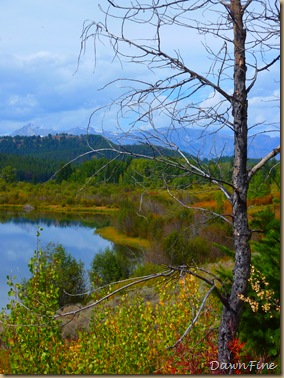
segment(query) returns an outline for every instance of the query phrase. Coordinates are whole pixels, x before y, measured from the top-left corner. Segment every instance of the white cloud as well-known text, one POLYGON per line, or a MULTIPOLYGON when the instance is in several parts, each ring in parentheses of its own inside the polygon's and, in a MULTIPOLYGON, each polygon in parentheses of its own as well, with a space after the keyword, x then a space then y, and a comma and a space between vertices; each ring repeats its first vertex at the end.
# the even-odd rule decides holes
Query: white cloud
POLYGON ((23 107, 34 107, 37 103, 37 102, 32 94, 28 94, 24 96, 13 95, 8 99, 8 103, 10 106, 23 107))
MULTIPOLYGON (((81 3, 76 0, 49 0, 44 2, 36 0, 1 0, 0 27, 0 78, 1 82, 0 95, 0 134, 9 133, 30 121, 44 127, 55 127, 59 130, 77 126, 87 126, 88 118, 96 107, 105 105, 120 94, 125 83, 120 81, 102 91, 97 90, 115 78, 131 77, 147 81, 158 80, 168 72, 161 69, 152 74, 145 66, 125 63, 122 68, 118 60, 112 61, 113 54, 107 41, 99 45, 95 59, 92 40, 89 41, 86 55, 82 55, 77 72, 77 61, 80 48, 80 37, 84 20, 88 19, 98 21, 102 16, 98 10, 98 0, 85 0, 81 3)), ((211 62, 207 58, 199 37, 190 29, 175 28, 167 26, 162 33, 162 45, 168 53, 175 54, 175 50, 180 52, 186 63, 203 74, 208 71, 211 62)), ((277 118, 277 112, 268 108, 272 105, 263 100, 270 97, 278 84, 273 81, 267 80, 265 71, 261 76, 260 84, 251 92, 250 107, 250 120, 262 119, 265 114, 271 119, 277 118)), ((134 35, 138 38, 147 38, 153 35, 153 31, 141 23, 140 28, 133 24, 128 29, 130 35, 134 35)), ((115 109, 108 113, 106 125, 107 129, 115 127, 117 123, 115 109)), ((211 106, 221 99, 217 96, 205 98, 202 106, 211 106)), ((168 119, 161 115, 155 115, 155 125, 164 126, 168 119)), ((216 47, 219 42, 215 38, 206 37, 211 48, 216 47)), ((110 26, 119 31, 119 22, 113 18, 110 26)), ((93 120, 95 128, 101 121, 102 115, 96 115, 93 120)))

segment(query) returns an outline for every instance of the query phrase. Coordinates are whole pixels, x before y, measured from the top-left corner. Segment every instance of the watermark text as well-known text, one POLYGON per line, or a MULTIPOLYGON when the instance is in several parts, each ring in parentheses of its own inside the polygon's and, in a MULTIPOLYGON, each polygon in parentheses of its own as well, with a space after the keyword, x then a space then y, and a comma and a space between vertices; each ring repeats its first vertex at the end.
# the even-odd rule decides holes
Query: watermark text
POLYGON ((211 361, 210 364, 210 370, 214 371, 215 370, 219 369, 220 370, 242 370, 240 369, 246 370, 251 372, 253 370, 262 370, 266 368, 268 370, 273 370, 278 366, 271 362, 251 361, 244 363, 239 362, 235 363, 221 363, 217 361, 211 361))

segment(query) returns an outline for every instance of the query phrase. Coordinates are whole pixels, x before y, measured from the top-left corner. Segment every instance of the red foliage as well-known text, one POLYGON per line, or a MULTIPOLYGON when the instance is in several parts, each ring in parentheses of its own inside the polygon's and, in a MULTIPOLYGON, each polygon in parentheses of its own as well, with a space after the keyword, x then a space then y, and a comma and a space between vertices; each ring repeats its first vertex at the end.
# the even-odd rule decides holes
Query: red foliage
POLYGON ((201 344, 194 346, 196 347, 190 346, 190 347, 182 343, 178 344, 172 356, 166 362, 162 368, 155 372, 157 374, 190 374, 199 375, 203 374, 210 373, 210 362, 217 359, 217 348, 215 338, 213 338, 208 334, 206 338, 201 344))
MULTIPOLYGON (((192 374, 196 375, 207 374, 222 374, 221 369, 210 369, 212 361, 217 363, 218 359, 218 355, 216 339, 208 334, 205 340, 194 347, 181 343, 177 346, 173 354, 164 364, 164 366, 154 373, 159 374, 192 374)), ((233 374, 253 374, 249 368, 245 369, 244 366, 248 366, 249 361, 256 360, 244 352, 245 343, 236 338, 229 343, 229 348, 231 352, 232 359, 230 364, 234 366, 233 374)))
MULTIPOLYGON (((232 357, 231 363, 234 364, 238 364, 236 363, 241 362, 241 358, 242 360, 244 356, 243 355, 242 350, 245 344, 245 343, 240 341, 239 339, 235 338, 230 342, 228 346, 232 353, 231 355, 232 357)), ((246 373, 241 370, 237 368, 237 369, 234 370, 234 374, 241 374, 246 373)))

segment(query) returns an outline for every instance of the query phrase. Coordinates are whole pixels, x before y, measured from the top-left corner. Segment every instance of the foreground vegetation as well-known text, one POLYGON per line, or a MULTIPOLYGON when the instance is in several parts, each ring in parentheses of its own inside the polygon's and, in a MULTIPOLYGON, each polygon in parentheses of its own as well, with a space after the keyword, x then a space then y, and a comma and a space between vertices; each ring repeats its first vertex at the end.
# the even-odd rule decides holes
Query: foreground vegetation
MULTIPOLYGON (((30 262, 31 279, 21 284, 16 283, 9 276, 10 293, 9 313, 1 314, 2 331, 1 372, 16 374, 203 374, 218 373, 218 368, 212 363, 217 360, 217 333, 221 307, 217 297, 211 294, 205 302, 208 286, 186 271, 181 275, 179 271, 169 276, 167 267, 148 264, 136 268, 127 281, 105 286, 98 291, 98 286, 106 284, 114 279, 113 273, 119 273, 119 266, 112 263, 108 266, 105 262, 116 255, 108 250, 99 259, 95 256, 90 274, 93 282, 93 290, 81 298, 66 296, 64 282, 69 282, 68 276, 76 277, 78 294, 83 292, 81 268, 60 246, 50 246, 46 251, 36 250, 30 262), (138 281, 137 275, 153 273, 151 279, 120 291, 123 285, 138 281), (84 303, 89 305, 84 312, 77 311, 84 303), (102 297, 108 298, 99 304, 102 297), (117 295, 110 295, 116 289, 117 295), (99 303, 95 307, 91 307, 95 302, 99 303), (75 304, 70 304, 72 297, 75 304)), ((230 346, 236 364, 240 362, 249 366, 249 361, 262 361, 264 368, 261 373, 279 373, 280 353, 280 309, 279 305, 280 285, 280 256, 279 223, 270 211, 258 215, 255 219, 256 224, 266 219, 267 223, 265 237, 253 245, 254 256, 248 296, 244 298, 245 306, 240 335, 230 346), (272 363, 275 369, 267 369, 272 363)), ((207 271, 211 274, 222 267, 224 282, 230 283, 230 270, 223 267, 230 266, 229 258, 221 260, 221 264, 206 265, 206 270, 199 271, 197 266, 191 268, 206 277, 207 271)), ((239 373, 256 373, 255 367, 250 370, 242 368, 235 370, 239 373)), ((76 287, 75 281, 69 292, 76 287)))
MULTIPOLYGON (((108 221, 104 218, 93 226, 102 236, 117 243, 115 247, 101 252, 94 257, 89 274, 90 288, 82 264, 74 260, 63 247, 50 244, 46 250, 37 249, 30 265, 32 279, 18 283, 9 276, 10 294, 9 312, 1 314, 1 331, 0 372, 28 374, 202 374, 219 372, 209 364, 217 359, 217 334, 221 313, 221 303, 213 293, 207 298, 209 287, 187 272, 178 271, 169 277, 160 275, 161 271, 168 272, 169 266, 187 266, 197 272, 201 266, 208 275, 219 274, 225 285, 219 289, 229 292, 232 278, 233 246, 231 227, 224 220, 231 217, 231 209, 227 200, 211 185, 183 178, 170 171, 172 188, 163 188, 159 176, 153 174, 157 168, 151 162, 135 159, 117 165, 114 161, 102 177, 98 172, 106 161, 102 159, 82 163, 46 183, 34 183, 18 181, 13 168, 8 166, 2 169, 0 181, 0 205, 3 209, 12 207, 31 217, 39 210, 82 216, 101 213, 108 214, 108 221), (135 282, 139 276, 147 277, 154 273, 152 278, 113 295, 93 308, 92 304, 120 288, 123 283, 112 283, 120 280, 126 283, 135 282), (214 217, 215 211, 223 215, 223 220, 214 217), (82 312, 76 312, 81 306, 91 306, 82 312), (190 333, 183 334, 191 324, 190 333), (186 205, 182 208, 179 201, 186 205)), ((244 307, 239 336, 230 347, 236 363, 255 360, 278 365, 276 369, 263 369, 262 373, 279 373, 280 337, 280 237, 279 170, 274 169, 270 175, 259 173, 254 177, 250 189, 248 202, 250 222, 255 230, 251 244, 253 254, 248 294, 243 299, 244 307)), ((230 162, 224 162, 229 175, 231 169, 230 162)), ((255 369, 242 371, 256 373, 255 369)))

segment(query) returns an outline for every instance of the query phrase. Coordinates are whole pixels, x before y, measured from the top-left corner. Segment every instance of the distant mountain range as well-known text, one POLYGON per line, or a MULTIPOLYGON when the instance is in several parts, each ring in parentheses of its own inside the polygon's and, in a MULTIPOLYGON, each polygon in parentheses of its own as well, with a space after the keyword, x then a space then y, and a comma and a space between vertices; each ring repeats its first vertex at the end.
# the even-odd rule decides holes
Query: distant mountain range
MULTIPOLYGON (((123 133, 116 133, 108 131, 104 132, 99 132, 91 127, 88 130, 88 134, 100 135, 109 140, 117 144, 121 144, 128 145, 144 143, 160 145, 166 148, 178 148, 182 151, 201 158, 215 158, 218 156, 233 156, 234 147, 233 144, 233 136, 226 133, 221 130, 216 133, 212 133, 199 129, 177 129, 159 128, 154 132, 146 131, 134 132, 125 136, 123 133)), ((280 137, 272 137, 267 134, 259 134, 249 139, 248 158, 261 158, 265 156, 280 144, 280 137)), ((66 131, 60 132, 50 129, 45 129, 30 123, 13 132, 10 136, 32 136, 34 135, 44 137, 44 136, 60 134, 62 133, 70 135, 83 135, 87 134, 86 128, 77 127, 66 131)))
POLYGON ((57 133, 52 129, 45 129, 31 123, 29 123, 21 128, 16 130, 12 133, 11 132, 10 136, 48 136, 49 134, 53 135, 57 133))

